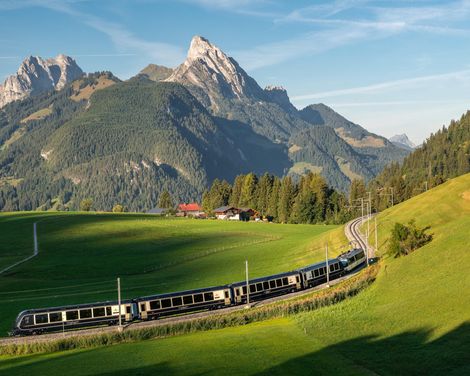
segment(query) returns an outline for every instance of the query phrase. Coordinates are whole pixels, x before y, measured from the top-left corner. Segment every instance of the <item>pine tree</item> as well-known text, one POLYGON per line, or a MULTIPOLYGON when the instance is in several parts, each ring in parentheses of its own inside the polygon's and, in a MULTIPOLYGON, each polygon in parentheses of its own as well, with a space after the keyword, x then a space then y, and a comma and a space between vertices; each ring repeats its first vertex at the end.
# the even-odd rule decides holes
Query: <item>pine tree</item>
POLYGON ((291 212, 293 203, 295 199, 294 194, 294 189, 291 176, 286 176, 282 179, 281 186, 279 195, 278 214, 278 222, 287 223, 290 217, 291 212))
POLYGON ((249 173, 244 178, 240 197, 239 206, 244 207, 248 207, 252 208, 256 205, 257 199, 255 194, 257 186, 258 180, 257 176, 253 173, 249 173))
POLYGON ((165 190, 165 191, 162 192, 159 197, 158 205, 160 208, 169 209, 174 207, 174 204, 171 196, 169 192, 165 190))
POLYGON ((238 175, 235 179, 233 186, 233 187, 229 202, 231 206, 238 207, 240 206, 240 200, 242 191, 242 187, 244 182, 245 175, 238 175))

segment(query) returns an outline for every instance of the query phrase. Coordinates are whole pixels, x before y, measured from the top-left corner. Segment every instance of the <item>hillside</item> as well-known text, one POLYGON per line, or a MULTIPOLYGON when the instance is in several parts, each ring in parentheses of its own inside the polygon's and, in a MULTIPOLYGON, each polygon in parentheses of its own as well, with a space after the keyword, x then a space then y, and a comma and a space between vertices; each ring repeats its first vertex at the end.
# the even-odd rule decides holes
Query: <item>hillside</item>
MULTIPOLYGON (((470 336, 470 305, 466 292, 470 282, 470 255, 468 251, 470 220, 470 173, 455 179, 381 213, 378 218, 381 248, 388 237, 388 231, 395 221, 406 222, 416 217, 419 226, 430 225, 435 240, 410 255, 399 259, 385 259, 375 283, 358 296, 339 304, 306 314, 239 327, 164 339, 125 344, 85 351, 72 351, 47 355, 37 355, 18 358, 3 357, 0 369, 20 375, 50 371, 51 367, 57 372, 67 369, 71 375, 118 374, 130 373, 151 374, 157 372, 185 374, 218 374, 222 371, 228 374, 302 374, 306 373, 348 375, 380 374, 385 375, 464 375, 470 372, 470 359, 467 347, 470 336), (238 361, 233 361, 233 348, 239 353, 238 361)), ((342 229, 332 230, 340 234, 342 229)))
POLYGON ((286 91, 281 87, 269 86, 264 89, 231 57, 202 37, 193 37, 185 62, 173 69, 151 64, 126 82, 122 82, 107 71, 90 74, 70 83, 72 73, 63 73, 56 86, 32 93, 23 100, 5 105, 0 112, 0 211, 46 209, 78 209, 82 198, 93 198, 95 210, 110 210, 118 202, 133 211, 144 211, 156 206, 160 193, 169 190, 176 201, 199 201, 203 192, 215 178, 231 181, 239 174, 254 172, 260 175, 266 172, 282 177, 288 174, 295 176, 310 172, 320 172, 334 189, 347 193, 351 181, 356 178, 371 180, 388 162, 401 160, 408 153, 384 139, 345 119, 324 105, 313 105, 300 112, 292 105, 286 91))
MULTIPOLYGON (((444 127, 436 133, 431 135, 424 143, 405 158, 402 164, 394 163, 387 166, 371 183, 371 190, 375 191, 375 187, 383 187, 387 190, 392 186, 394 190, 395 202, 400 202, 424 191, 428 188, 434 187, 447 180, 470 172, 470 112, 466 112, 458 121, 452 121, 448 127, 444 127)), ((376 207, 380 208, 384 203, 376 199, 376 207)))
MULTIPOLYGON (((117 214, 37 213, 0 213, 0 270, 32 254, 33 234, 33 223, 37 222, 39 245, 39 256, 20 266, 0 275, 0 304, 2 311, 0 318, 0 336, 5 336, 18 312, 29 307, 39 307, 114 299, 116 295, 115 286, 116 277, 121 277, 123 296, 127 298, 145 295, 218 285, 243 280, 245 271, 244 263, 247 258, 250 264, 250 274, 253 278, 293 269, 323 259, 323 246, 316 243, 316 238, 337 226, 290 225, 163 218, 150 215, 117 214)), ((342 239, 336 239, 332 246, 337 250, 342 239)))

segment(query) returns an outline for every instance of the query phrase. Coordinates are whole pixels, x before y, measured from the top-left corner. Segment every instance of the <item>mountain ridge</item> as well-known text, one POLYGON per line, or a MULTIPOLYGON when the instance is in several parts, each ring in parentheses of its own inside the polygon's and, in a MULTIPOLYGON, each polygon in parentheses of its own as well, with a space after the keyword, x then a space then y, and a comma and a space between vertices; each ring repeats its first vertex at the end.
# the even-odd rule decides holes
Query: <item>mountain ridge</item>
POLYGON ((45 59, 38 56, 30 56, 23 61, 16 74, 8 76, 0 87, 0 108, 11 102, 54 89, 61 90, 65 85, 81 76, 83 72, 73 58, 59 53, 58 57, 45 59))

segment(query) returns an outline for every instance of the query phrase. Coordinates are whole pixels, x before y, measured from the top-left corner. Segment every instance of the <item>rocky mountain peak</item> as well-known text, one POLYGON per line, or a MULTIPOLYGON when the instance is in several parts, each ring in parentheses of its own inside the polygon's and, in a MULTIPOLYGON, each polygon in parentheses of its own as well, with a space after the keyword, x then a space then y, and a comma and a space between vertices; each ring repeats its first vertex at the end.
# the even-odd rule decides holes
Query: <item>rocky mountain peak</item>
POLYGON ((390 138, 389 141, 390 141, 397 146, 402 148, 404 149, 411 150, 417 147, 416 146, 411 140, 410 140, 406 134, 399 134, 390 138))
POLYGON ((53 89, 60 90, 68 83, 81 76, 83 72, 74 59, 63 54, 61 54, 54 58, 44 59, 38 56, 30 56, 25 59, 20 66, 16 74, 7 77, 3 85, 0 85, 0 108, 13 101, 53 89))
POLYGON ((264 98, 264 92, 258 85, 238 64, 235 60, 227 55, 220 49, 201 36, 195 36, 192 40, 188 51, 187 58, 173 73, 166 81, 177 82, 189 86, 195 86, 202 89, 209 98, 211 106, 217 106, 218 99, 223 98, 235 99, 252 98, 264 98))
POLYGON ((297 110, 291 103, 285 88, 280 86, 267 85, 264 90, 266 94, 267 99, 272 102, 279 104, 283 109, 289 112, 296 112, 297 110))

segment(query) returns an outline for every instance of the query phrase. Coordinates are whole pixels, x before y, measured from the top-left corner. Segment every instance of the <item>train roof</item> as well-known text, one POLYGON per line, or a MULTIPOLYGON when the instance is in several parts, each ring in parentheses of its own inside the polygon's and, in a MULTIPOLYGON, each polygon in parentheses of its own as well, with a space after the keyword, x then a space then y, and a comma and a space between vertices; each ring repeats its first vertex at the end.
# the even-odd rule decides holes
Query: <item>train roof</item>
POLYGON ((338 258, 348 258, 356 255, 362 252, 363 254, 364 252, 365 251, 361 248, 354 248, 338 256, 338 258))
MULTIPOLYGON (((45 313, 58 311, 89 308, 104 306, 118 305, 118 301, 106 301, 104 302, 100 302, 80 304, 70 305, 42 308, 28 309, 20 312, 18 316, 24 314, 30 314, 45 313)), ((132 303, 131 299, 121 300, 121 304, 125 304, 132 303)))
POLYGON ((201 293, 219 290, 227 289, 228 287, 227 285, 223 285, 221 286, 216 286, 204 288, 189 290, 187 290, 176 292, 167 293, 151 295, 139 297, 134 299, 134 301, 140 301, 149 299, 173 297, 177 296, 193 294, 201 293))
MULTIPOLYGON (((249 281, 250 285, 252 283, 262 282, 268 280, 285 277, 294 275, 298 274, 298 271, 289 271, 291 272, 287 272, 266 276, 254 279, 250 279, 249 281)), ((236 287, 246 285, 246 281, 241 281, 239 282, 235 282, 230 285, 231 286, 236 287)))
MULTIPOLYGON (((326 266, 325 265, 325 261, 321 261, 323 262, 320 262, 313 264, 297 269, 299 271, 306 271, 315 269, 326 266)), ((331 265, 337 262, 339 262, 339 259, 337 258, 333 258, 335 259, 329 259, 328 261, 328 265, 331 265)))

